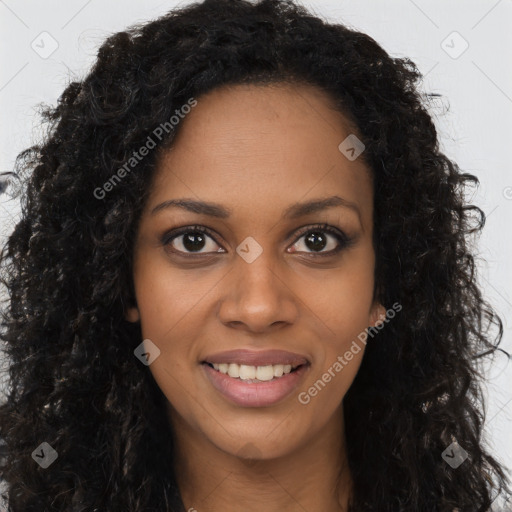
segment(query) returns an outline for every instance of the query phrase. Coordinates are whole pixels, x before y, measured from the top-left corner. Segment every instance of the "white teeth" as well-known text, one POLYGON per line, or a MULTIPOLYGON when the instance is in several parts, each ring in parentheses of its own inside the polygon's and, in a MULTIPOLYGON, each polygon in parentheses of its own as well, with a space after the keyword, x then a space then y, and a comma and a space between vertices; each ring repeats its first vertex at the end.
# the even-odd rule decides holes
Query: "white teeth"
POLYGON ((255 379, 257 371, 256 372, 256 367, 252 366, 244 365, 240 365, 239 370, 239 375, 240 379, 244 380, 255 379))
POLYGON ((273 371, 274 377, 280 377, 283 375, 284 371, 284 365, 278 364, 280 365, 273 365, 273 371))
POLYGON ((267 365, 269 366, 260 366, 256 367, 256 377, 258 380, 265 381, 272 380, 274 376, 273 366, 271 365, 267 365))
POLYGON ((233 378, 239 378, 242 380, 250 381, 254 380, 263 381, 269 381, 274 378, 278 378, 291 372, 292 368, 291 364, 284 365, 280 364, 260 366, 240 365, 233 363, 212 363, 214 369, 233 378))
POLYGON ((233 378, 239 378, 239 368, 240 368, 238 364, 230 363, 228 369, 228 375, 233 378))

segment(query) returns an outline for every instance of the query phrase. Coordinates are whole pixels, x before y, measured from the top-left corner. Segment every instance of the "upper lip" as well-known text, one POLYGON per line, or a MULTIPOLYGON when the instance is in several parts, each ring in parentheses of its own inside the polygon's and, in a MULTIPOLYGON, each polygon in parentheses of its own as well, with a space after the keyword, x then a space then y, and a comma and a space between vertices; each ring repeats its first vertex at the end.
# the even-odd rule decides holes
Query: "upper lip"
POLYGON ((228 351, 216 353, 206 357, 203 362, 210 363, 235 363, 240 365, 257 366, 262 366, 280 364, 285 365, 290 364, 293 368, 308 363, 308 360, 303 356, 299 354, 281 350, 276 350, 254 351, 246 349, 237 349, 228 351))

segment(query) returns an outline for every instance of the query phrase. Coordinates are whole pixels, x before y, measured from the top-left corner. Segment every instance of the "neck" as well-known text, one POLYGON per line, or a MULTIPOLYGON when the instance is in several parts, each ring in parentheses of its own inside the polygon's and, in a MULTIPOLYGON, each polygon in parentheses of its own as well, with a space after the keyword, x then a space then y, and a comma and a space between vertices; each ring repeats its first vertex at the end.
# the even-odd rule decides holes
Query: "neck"
POLYGON ((345 439, 341 406, 332 421, 323 429, 307 439, 292 452, 278 458, 252 459, 243 458, 220 449, 201 433, 193 430, 176 413, 171 413, 177 448, 174 463, 178 486, 186 510, 192 512, 237 512, 241 510, 263 510, 270 512, 317 510, 328 512, 346 512, 352 483, 345 452, 345 439))

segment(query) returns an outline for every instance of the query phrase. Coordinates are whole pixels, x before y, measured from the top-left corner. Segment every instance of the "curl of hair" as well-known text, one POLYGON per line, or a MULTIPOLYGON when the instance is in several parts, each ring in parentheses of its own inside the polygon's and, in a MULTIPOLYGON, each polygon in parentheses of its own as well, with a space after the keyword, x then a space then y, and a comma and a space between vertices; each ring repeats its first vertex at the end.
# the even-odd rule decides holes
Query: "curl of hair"
POLYGON ((468 237, 482 228, 486 217, 478 207, 464 203, 464 186, 478 182, 440 152, 434 124, 417 86, 422 76, 410 59, 390 57, 371 37, 340 24, 330 24, 288 0, 207 0, 174 10, 150 22, 134 25, 107 38, 100 48, 94 66, 83 80, 70 82, 54 107, 44 107, 43 118, 49 127, 43 142, 19 153, 15 169, 24 184, 21 200, 22 216, 1 252, 1 279, 9 298, 3 312, 1 337, 10 363, 7 400, 0 408, 0 434, 6 449, 0 467, 0 478, 7 484, 9 512, 56 511, 183 511, 172 462, 174 442, 165 412, 165 398, 148 371, 132 354, 142 338, 139 324, 126 322, 123 311, 135 302, 131 273, 134 236, 159 155, 171 145, 180 125, 172 128, 159 145, 100 200, 93 194, 146 143, 148 136, 186 102, 218 87, 245 83, 269 86, 283 82, 313 85, 325 91, 367 148, 362 156, 371 169, 374 185, 375 293, 386 309, 399 302, 403 310, 368 342, 362 365, 344 401, 348 455, 355 486, 350 510, 360 512, 488 511, 495 496, 508 490, 505 471, 483 446, 483 400, 477 363, 481 354, 493 354, 502 337, 502 321, 480 294, 468 237), (469 459, 454 471, 440 455, 454 439, 467 451, 469 459), (33 451, 44 441, 58 452, 58 460, 45 471, 31 459, 33 451))

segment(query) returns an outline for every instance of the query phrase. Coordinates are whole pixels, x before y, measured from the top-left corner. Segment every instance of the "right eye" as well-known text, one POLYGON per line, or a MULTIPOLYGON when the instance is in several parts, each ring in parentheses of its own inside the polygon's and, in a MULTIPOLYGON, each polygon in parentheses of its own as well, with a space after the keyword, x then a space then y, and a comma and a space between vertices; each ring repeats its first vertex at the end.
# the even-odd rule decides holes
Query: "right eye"
POLYGON ((168 232, 162 237, 162 244, 170 249, 171 252, 178 253, 186 256, 202 255, 212 253, 226 252, 222 247, 221 250, 214 250, 215 246, 219 247, 209 229, 202 226, 187 226, 168 232), (209 245, 211 250, 201 251, 206 248, 207 250, 209 245), (208 239, 214 243, 208 244, 208 239))

